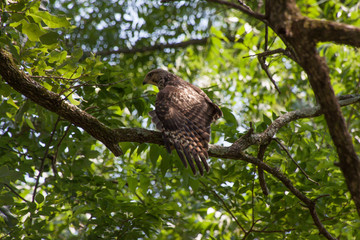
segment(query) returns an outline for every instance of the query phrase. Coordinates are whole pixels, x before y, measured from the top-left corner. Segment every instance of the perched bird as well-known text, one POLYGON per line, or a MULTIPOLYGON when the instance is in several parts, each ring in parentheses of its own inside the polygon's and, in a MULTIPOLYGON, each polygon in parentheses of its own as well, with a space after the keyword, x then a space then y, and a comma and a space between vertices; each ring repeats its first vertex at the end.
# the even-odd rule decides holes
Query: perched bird
POLYGON ((154 111, 148 112, 156 126, 161 131, 164 141, 164 145, 170 154, 172 146, 175 148, 182 162, 187 169, 188 163, 195 176, 197 172, 195 165, 196 164, 202 176, 204 172, 203 165, 208 173, 210 168, 207 162, 208 157, 208 145, 210 138, 210 124, 222 116, 222 112, 218 106, 214 104, 204 92, 199 88, 183 80, 179 77, 167 71, 160 69, 156 69, 149 72, 145 78, 143 84, 152 84, 158 87, 159 91, 157 95, 154 111))

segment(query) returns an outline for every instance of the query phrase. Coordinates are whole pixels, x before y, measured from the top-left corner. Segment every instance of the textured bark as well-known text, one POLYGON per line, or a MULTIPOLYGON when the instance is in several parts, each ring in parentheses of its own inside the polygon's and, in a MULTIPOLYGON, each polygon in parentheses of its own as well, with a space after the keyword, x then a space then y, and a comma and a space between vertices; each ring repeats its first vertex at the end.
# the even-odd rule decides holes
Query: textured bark
POLYGON ((50 91, 45 88, 18 69, 18 68, 14 63, 11 55, 4 50, 0 49, 0 73, 5 81, 16 90, 34 102, 47 109, 57 114, 77 126, 82 128, 91 135, 102 142, 116 155, 121 155, 122 152, 116 141, 111 133, 112 130, 99 122, 96 118, 75 106, 69 103, 58 94, 50 91))
MULTIPOLYGON (((113 153, 116 157, 123 154, 118 144, 120 142, 127 142, 150 143, 163 145, 162 137, 160 132, 139 128, 129 128, 111 129, 86 112, 64 100, 63 97, 58 94, 48 90, 21 71, 18 68, 13 62, 11 54, 4 50, 0 49, 0 74, 7 83, 17 91, 41 106, 57 114, 78 127, 82 128, 96 139, 104 143, 113 153)), ((303 118, 311 118, 322 115, 322 111, 320 107, 310 107, 286 113, 275 120, 263 133, 248 134, 241 138, 229 147, 225 147, 210 145, 209 154, 211 156, 222 158, 241 159, 241 152, 252 145, 262 145, 268 143, 280 128, 293 121, 303 118)), ((360 95, 349 95, 340 97, 339 104, 342 106, 353 104, 360 101, 360 95)))
POLYGON ((360 29, 342 24, 327 21, 313 20, 303 17, 294 0, 285 0, 271 1, 266 1, 268 12, 268 24, 283 40, 286 45, 294 51, 298 62, 307 74, 313 91, 325 117, 330 133, 338 154, 340 162, 340 166, 346 181, 349 190, 355 203, 357 210, 360 216, 360 161, 355 151, 351 136, 348 130, 338 102, 331 84, 328 67, 326 61, 317 52, 316 45, 318 41, 332 41, 356 46, 360 46, 360 29))
MULTIPOLYGON (((0 48, 0 73, 4 81, 5 81, 17 91, 36 103, 53 112, 75 125, 82 128, 90 134, 96 139, 102 142, 117 156, 121 155, 122 151, 118 145, 119 142, 130 142, 163 144, 162 136, 160 132, 137 128, 131 128, 111 129, 103 124, 94 117, 63 99, 59 94, 50 91, 45 88, 18 69, 13 62, 10 54, 0 48)), ((322 224, 316 212, 315 202, 309 198, 295 187, 289 179, 282 173, 278 169, 271 167, 259 159, 246 154, 242 151, 254 144, 261 145, 267 144, 281 127, 292 121, 302 118, 309 118, 318 116, 322 114, 322 109, 319 107, 312 107, 294 111, 284 114, 274 121, 263 133, 251 134, 247 134, 229 147, 210 145, 209 150, 209 155, 214 157, 241 160, 251 163, 266 171, 278 179, 298 198, 309 208, 312 217, 320 232, 329 239, 334 239, 326 230, 322 224)), ((341 106, 352 104, 360 101, 360 96, 349 95, 343 96, 339 102, 341 106)))

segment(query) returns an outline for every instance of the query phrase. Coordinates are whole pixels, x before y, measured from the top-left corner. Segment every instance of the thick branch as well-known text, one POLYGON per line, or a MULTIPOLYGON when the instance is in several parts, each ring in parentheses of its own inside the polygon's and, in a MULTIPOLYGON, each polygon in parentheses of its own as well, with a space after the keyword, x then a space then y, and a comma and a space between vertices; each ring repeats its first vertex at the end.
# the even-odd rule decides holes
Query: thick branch
MULTIPOLYGON (((60 95, 50 91, 43 87, 37 82, 20 71, 12 61, 10 54, 3 50, 0 50, 0 73, 5 81, 17 91, 36 103, 64 118, 76 126, 82 128, 96 139, 102 142, 117 156, 122 154, 117 144, 120 142, 131 142, 146 143, 163 144, 162 138, 160 132, 137 128, 131 128, 111 129, 104 125, 91 115, 62 99, 60 95)), ((278 132, 280 128, 292 121, 303 118, 311 118, 323 114, 319 106, 305 108, 286 113, 278 118, 262 133, 250 134, 245 135, 237 141, 230 147, 232 151, 240 152, 255 144, 260 145, 265 144, 271 140, 274 135, 278 132)), ((228 158, 227 152, 228 148, 217 146, 211 146, 209 150, 210 156, 228 158), (223 153, 219 156, 221 150, 223 153)), ((342 106, 353 104, 360 101, 360 95, 346 95, 339 98, 339 104, 342 106)))
POLYGON ((82 128, 91 135, 102 142, 116 155, 121 155, 122 152, 112 134, 112 130, 97 120, 96 118, 75 106, 69 103, 58 94, 50 91, 45 88, 21 71, 18 68, 14 63, 11 54, 0 48, 0 73, 3 79, 12 87, 17 91, 41 106, 57 114, 77 126, 82 128))
POLYGON ((304 18, 299 21, 294 22, 297 24, 302 24, 303 28, 308 30, 309 35, 313 40, 321 42, 334 42, 339 44, 343 44, 350 45, 356 47, 360 47, 360 28, 353 26, 341 23, 331 21, 310 19, 308 18, 304 18))
MULTIPOLYGON (((137 128, 111 129, 107 127, 91 115, 62 99, 59 94, 49 91, 45 88, 19 70, 13 62, 10 54, 0 48, 0 73, 5 81, 17 91, 36 103, 57 114, 77 126, 82 128, 94 137, 102 142, 117 156, 122 154, 121 150, 118 145, 119 142, 133 142, 163 144, 160 132, 137 128)), ((308 207, 316 225, 322 234, 330 239, 334 239, 326 230, 319 219, 315 207, 315 202, 308 198, 294 186, 288 178, 277 169, 271 167, 257 158, 245 154, 239 150, 242 145, 237 142, 231 147, 226 147, 211 145, 209 151, 209 155, 215 157, 242 160, 256 165, 260 168, 268 172, 278 179, 298 198, 308 207)), ((262 134, 254 134, 254 137, 250 137, 252 144, 263 144, 269 140, 282 126, 291 121, 301 118, 318 116, 322 113, 318 107, 313 107, 288 113, 278 118, 262 134)), ((347 96, 344 100, 340 100, 342 105, 350 104, 359 101, 360 96, 347 96)))
POLYGON ((356 206, 359 216, 360 214, 360 160, 356 153, 351 136, 347 128, 346 123, 341 111, 339 103, 335 95, 331 84, 328 66, 324 58, 320 57, 317 51, 316 46, 317 41, 334 41, 359 46, 359 34, 357 28, 340 24, 332 23, 327 21, 311 20, 302 16, 295 0, 284 0, 274 1, 266 0, 269 12, 269 25, 297 55, 298 62, 307 74, 312 88, 324 114, 330 133, 338 154, 340 162, 340 167, 344 175, 349 190, 356 206), (321 25, 324 29, 320 30, 321 25), (355 40, 351 39, 357 36, 355 40), (343 26, 344 30, 340 30, 343 26), (319 35, 324 34, 324 37, 319 35), (321 33, 314 33, 318 31, 321 33))

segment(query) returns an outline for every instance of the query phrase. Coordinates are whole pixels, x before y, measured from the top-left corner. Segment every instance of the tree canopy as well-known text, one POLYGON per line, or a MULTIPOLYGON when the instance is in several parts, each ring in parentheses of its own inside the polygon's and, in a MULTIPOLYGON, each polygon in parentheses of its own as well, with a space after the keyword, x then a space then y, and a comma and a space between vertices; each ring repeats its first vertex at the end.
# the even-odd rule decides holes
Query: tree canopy
POLYGON ((329 1, 301 0, 254 1, 214 0, 181 1, 171 0, 123 0, 115 1, 23 0, 2 1, 0 6, 0 239, 355 239, 360 238, 360 113, 360 4, 354 0, 329 1), (143 86, 142 82, 147 72, 156 68, 163 68, 202 88, 214 103, 221 107, 224 116, 212 125, 209 151, 211 171, 203 176, 194 176, 189 169, 184 168, 176 153, 168 154, 164 147, 160 132, 156 131, 147 113, 153 109, 158 88, 151 86, 143 86))

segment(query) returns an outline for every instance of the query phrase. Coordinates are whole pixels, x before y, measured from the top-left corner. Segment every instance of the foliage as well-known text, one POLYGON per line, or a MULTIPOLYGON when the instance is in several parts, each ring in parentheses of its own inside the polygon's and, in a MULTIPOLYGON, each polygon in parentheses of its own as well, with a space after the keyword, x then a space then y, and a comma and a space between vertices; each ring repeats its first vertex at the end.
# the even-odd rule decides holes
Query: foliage
MULTIPOLYGON (((5 239, 193 239, 240 239, 244 237, 243 227, 248 233, 247 239, 319 239, 318 231, 309 213, 278 179, 266 173, 266 181, 271 193, 265 197, 259 185, 256 167, 243 161, 210 158, 211 173, 204 177, 192 176, 191 172, 183 167, 176 154, 169 155, 162 146, 127 142, 120 145, 125 154, 116 158, 100 143, 94 140, 90 135, 30 101, 7 85, 4 81, 0 81, 0 238, 5 239)), ((265 37, 265 25, 237 11, 203 1, 182 1, 162 4, 157 1, 82 1, 52 0, 46 7, 39 1, 20 0, 16 1, 0 1, 1 13, 0 46, 11 52, 20 68, 49 90, 60 93, 70 102, 85 110, 111 128, 128 127, 154 128, 147 114, 153 107, 157 89, 142 86, 143 77, 151 68, 164 67, 203 88, 210 98, 222 107, 224 117, 212 126, 212 143, 230 145, 247 131, 251 121, 255 132, 263 132, 271 122, 284 113, 316 104, 305 74, 297 64, 282 55, 275 55, 268 59, 269 68, 282 94, 279 94, 260 66, 254 54, 264 51, 265 37), (207 44, 152 51, 127 53, 112 53, 124 49, 139 49, 152 45, 179 42, 193 38, 207 38, 207 44)), ((344 239, 360 238, 360 222, 341 172, 335 164, 338 160, 323 117, 294 121, 282 128, 276 136, 286 147, 295 161, 319 186, 308 180, 275 141, 266 150, 264 162, 280 169, 300 191, 316 201, 318 213, 327 230, 335 236, 344 239)), ((335 92, 339 95, 359 93, 360 62, 358 49, 324 42, 317 47, 328 63, 335 92)), ((309 17, 327 19, 360 26, 360 14, 357 1, 316 1, 305 0, 297 2, 303 13, 309 17)), ((343 108, 358 154, 360 137, 359 104, 343 108)), ((270 29, 268 35, 270 49, 284 48, 284 43, 270 29)), ((249 1, 250 7, 262 11, 261 1, 249 1)), ((251 146, 245 151, 255 157, 259 146, 251 146)))

